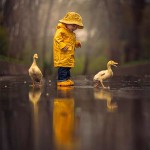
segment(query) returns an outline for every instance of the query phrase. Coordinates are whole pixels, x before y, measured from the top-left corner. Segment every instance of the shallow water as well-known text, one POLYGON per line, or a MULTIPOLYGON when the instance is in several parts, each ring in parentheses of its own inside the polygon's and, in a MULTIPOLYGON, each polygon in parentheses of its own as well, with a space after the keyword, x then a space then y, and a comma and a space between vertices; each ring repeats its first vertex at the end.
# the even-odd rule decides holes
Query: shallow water
POLYGON ((145 76, 144 78, 138 77, 114 77, 108 82, 104 82, 105 85, 110 86, 110 90, 104 90, 100 88, 93 88, 92 77, 86 76, 79 76, 74 78, 75 86, 71 87, 58 88, 54 79, 54 83, 50 78, 45 79, 44 85, 41 89, 37 88, 34 89, 30 86, 31 82, 28 77, 20 76, 14 76, 12 77, 0 77, 0 150, 100 150, 98 149, 107 150, 149 150, 150 148, 150 84, 150 76, 145 76))

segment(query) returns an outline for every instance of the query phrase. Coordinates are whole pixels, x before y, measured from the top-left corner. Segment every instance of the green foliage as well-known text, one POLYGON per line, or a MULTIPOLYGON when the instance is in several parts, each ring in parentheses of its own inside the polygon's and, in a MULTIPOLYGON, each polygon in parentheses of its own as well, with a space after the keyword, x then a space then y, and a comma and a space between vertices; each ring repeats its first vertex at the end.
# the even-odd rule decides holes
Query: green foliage
POLYGON ((76 58, 75 61, 75 67, 72 69, 71 70, 72 75, 82 74, 83 69, 84 65, 84 60, 83 56, 76 58))
POLYGON ((107 60, 106 56, 102 55, 101 56, 94 58, 91 59, 90 62, 93 62, 89 64, 89 72, 91 73, 95 73, 101 70, 106 68, 107 60))
POLYGON ((7 33, 5 28, 0 26, 0 53, 1 55, 5 55, 6 56, 7 55, 8 47, 8 40, 7 33))

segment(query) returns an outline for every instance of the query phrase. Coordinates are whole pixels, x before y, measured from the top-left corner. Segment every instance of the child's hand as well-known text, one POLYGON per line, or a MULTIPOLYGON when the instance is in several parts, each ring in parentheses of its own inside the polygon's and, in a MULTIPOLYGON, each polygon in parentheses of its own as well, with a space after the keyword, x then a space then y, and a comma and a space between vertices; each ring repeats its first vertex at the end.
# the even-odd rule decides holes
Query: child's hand
POLYGON ((80 48, 81 48, 81 43, 79 42, 77 46, 80 48))
POLYGON ((75 46, 77 48, 81 48, 81 43, 78 41, 76 41, 75 46))
POLYGON ((66 51, 68 50, 68 47, 66 46, 61 50, 66 51))

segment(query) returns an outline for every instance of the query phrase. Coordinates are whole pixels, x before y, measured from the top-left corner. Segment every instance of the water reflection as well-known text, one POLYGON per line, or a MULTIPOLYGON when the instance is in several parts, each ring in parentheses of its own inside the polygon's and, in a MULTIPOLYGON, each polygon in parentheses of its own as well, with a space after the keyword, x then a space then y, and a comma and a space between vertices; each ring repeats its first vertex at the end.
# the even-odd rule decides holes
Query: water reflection
POLYGON ((104 89, 94 89, 94 95, 95 99, 104 100, 106 100, 107 104, 107 110, 109 111, 113 111, 117 110, 118 106, 117 103, 112 101, 113 97, 112 93, 108 90, 104 89))
POLYGON ((68 86, 64 87, 58 86, 57 89, 57 97, 62 98, 68 98, 73 97, 73 95, 74 87, 72 86, 68 87, 70 86, 66 87, 68 86))
POLYGON ((39 146, 39 113, 38 108, 39 110, 38 105, 38 103, 40 100, 41 95, 42 91, 40 88, 31 88, 29 91, 29 100, 31 103, 33 107, 32 106, 33 110, 33 140, 34 138, 33 142, 34 148, 37 150, 39 146))
POLYGON ((27 89, 23 89, 23 86, 21 85, 13 86, 10 82, 9 84, 9 88, 7 89, 2 89, 1 88, 2 92, 0 92, 0 137, 0 150, 10 150, 15 149, 13 150, 18 150, 22 149, 23 150, 30 149, 31 145, 30 122, 30 107, 28 99, 28 91, 27 89))
POLYGON ((57 92, 57 98, 54 99, 53 119, 53 126, 54 138, 54 142, 56 149, 63 149, 72 150, 74 146, 74 98, 73 98, 71 93, 72 91, 72 87, 58 87, 57 92))
MULTIPOLYGON (((11 81, 7 83, 1 83, 0 90, 0 150, 97 150, 101 149, 106 150, 111 149, 124 150, 122 149, 131 150, 144 150, 149 148, 149 138, 150 134, 149 129, 150 119, 149 110, 150 106, 149 95, 150 90, 148 80, 146 85, 139 87, 126 86, 122 88, 115 87, 120 85, 120 78, 114 82, 113 90, 104 90, 91 88, 90 81, 86 86, 82 85, 83 79, 78 80, 81 86, 69 87, 60 87, 56 88, 52 82, 51 86, 45 84, 42 89, 37 89, 29 88, 29 86, 16 78, 15 77, 16 82, 11 81), (3 85, 7 85, 7 88, 3 88, 3 85)), ((48 81, 44 82, 48 84, 48 81)))

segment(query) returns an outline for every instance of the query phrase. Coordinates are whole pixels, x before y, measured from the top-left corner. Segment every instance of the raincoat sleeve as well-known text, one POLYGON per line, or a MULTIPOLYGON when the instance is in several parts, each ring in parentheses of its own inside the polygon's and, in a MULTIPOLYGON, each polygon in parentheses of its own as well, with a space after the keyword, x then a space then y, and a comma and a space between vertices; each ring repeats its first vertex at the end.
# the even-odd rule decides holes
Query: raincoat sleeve
POLYGON ((81 47, 81 43, 78 41, 75 42, 75 47, 77 48, 81 47))
POLYGON ((58 44, 60 49, 62 49, 67 46, 66 45, 64 42, 62 35, 63 34, 61 30, 57 32, 55 36, 55 40, 58 44))

